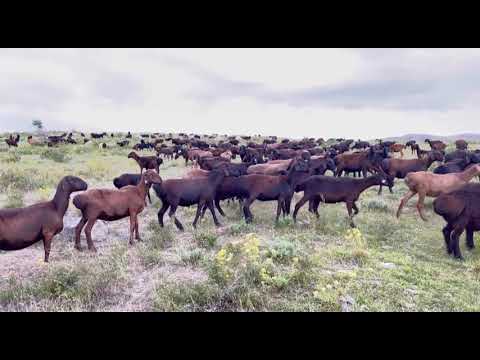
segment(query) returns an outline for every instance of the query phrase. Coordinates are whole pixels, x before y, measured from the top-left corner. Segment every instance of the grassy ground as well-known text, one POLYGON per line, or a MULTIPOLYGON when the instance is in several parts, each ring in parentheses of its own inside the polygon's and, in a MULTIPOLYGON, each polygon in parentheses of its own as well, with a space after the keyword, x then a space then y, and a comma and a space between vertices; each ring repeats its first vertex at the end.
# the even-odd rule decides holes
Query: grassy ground
MULTIPOLYGON (((237 203, 223 206, 228 217, 221 219, 223 227, 216 229, 208 214, 195 232, 191 226, 196 208, 180 208, 177 213, 186 227, 185 233, 178 232, 166 215, 166 228, 159 228, 156 215, 161 203, 152 192, 153 205, 145 209, 140 218, 140 230, 145 242, 128 246, 128 219, 112 223, 97 222, 92 234, 99 253, 79 252, 73 249, 73 229, 79 219, 79 212, 71 205, 65 217, 65 230, 54 239, 49 265, 43 263, 43 247, 41 243, 21 251, 0 253, 0 311, 265 311, 480 311, 480 250, 469 252, 464 246, 462 236, 462 248, 466 261, 460 263, 446 255, 441 234, 443 220, 432 212, 432 199, 427 199, 428 223, 418 219, 413 199, 398 221, 394 216, 400 197, 406 192, 403 181, 397 181, 393 194, 377 195, 377 188, 364 192, 358 203, 361 212, 356 219, 359 232, 349 230, 344 204, 320 206, 321 219, 317 220, 303 207, 299 214, 297 226, 288 218, 274 225, 274 203, 255 202, 251 209, 256 219, 250 226, 244 223, 237 203)), ((101 151, 95 143, 51 149, 31 146, 22 142, 17 150, 8 150, 1 139, 0 158, 0 207, 25 206, 51 197, 60 178, 68 174, 82 177, 91 187, 113 187, 112 178, 122 173, 138 171, 136 163, 125 155, 130 151, 114 147, 101 151)), ((161 177, 168 178, 180 176, 186 170, 183 161, 166 161, 161 168, 161 177)), ((111 144, 118 139, 108 139, 111 144)))

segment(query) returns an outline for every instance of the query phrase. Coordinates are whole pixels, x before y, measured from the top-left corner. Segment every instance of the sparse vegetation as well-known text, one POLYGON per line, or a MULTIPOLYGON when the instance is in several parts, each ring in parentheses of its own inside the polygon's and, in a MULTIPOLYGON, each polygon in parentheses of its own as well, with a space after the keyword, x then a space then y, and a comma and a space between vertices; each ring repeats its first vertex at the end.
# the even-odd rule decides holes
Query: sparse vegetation
POLYGON ((41 159, 48 159, 57 162, 61 163, 66 162, 70 160, 69 156, 67 156, 66 151, 66 149, 46 148, 45 150, 44 148, 40 154, 41 159))
MULTIPOLYGON (((152 191, 153 206, 149 204, 139 218, 144 241, 133 246, 127 245, 128 219, 106 225, 98 222, 93 231, 104 235, 94 237, 99 253, 79 252, 73 249, 73 228, 78 221, 78 212, 71 205, 66 216, 64 232, 58 236, 52 249, 52 261, 48 266, 41 263, 43 249, 41 244, 16 252, 0 252, 0 311, 109 311, 113 310, 196 311, 479 311, 478 282, 480 278, 480 257, 478 249, 467 251, 462 237, 462 250, 466 262, 455 261, 446 255, 441 230, 444 221, 433 213, 430 199, 426 199, 426 210, 429 221, 425 223, 417 217, 414 203, 408 204, 401 219, 394 218, 394 212, 406 190, 402 180, 396 180, 393 195, 387 191, 379 197, 375 187, 366 191, 357 203, 361 213, 355 218, 359 231, 350 230, 344 204, 320 204, 319 219, 305 209, 295 226, 289 216, 275 224, 273 218, 276 204, 257 201, 252 207, 255 217, 254 224, 245 224, 237 203, 223 206, 227 216, 219 219, 224 227, 217 229, 209 218, 199 223, 196 231, 190 225, 195 213, 195 207, 178 209, 177 216, 187 225, 184 233, 177 231, 167 214, 164 228, 159 226, 156 215, 161 204, 152 191)), ((138 172, 138 165, 126 157, 130 149, 118 149, 113 145, 119 138, 111 138, 106 150, 100 150, 96 144, 63 145, 58 148, 34 147, 20 143, 18 148, 0 152, 0 208, 30 205, 36 201, 50 199, 60 178, 67 173, 82 177, 90 187, 113 188, 112 179, 122 173, 138 172)), ((165 160, 160 169, 162 178, 178 177, 185 172, 184 160, 165 160)), ((300 198, 297 193, 292 205, 300 198)))

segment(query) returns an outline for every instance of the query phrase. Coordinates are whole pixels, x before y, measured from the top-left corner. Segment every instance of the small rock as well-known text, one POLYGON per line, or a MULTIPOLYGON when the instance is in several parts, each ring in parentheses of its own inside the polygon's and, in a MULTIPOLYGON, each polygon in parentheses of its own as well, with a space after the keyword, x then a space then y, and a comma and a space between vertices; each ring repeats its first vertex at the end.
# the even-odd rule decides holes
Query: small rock
POLYGON ((343 295, 340 299, 341 304, 341 308, 343 312, 350 312, 355 304, 355 302, 354 298, 348 295, 344 296, 343 295))
POLYGON ((393 269, 397 267, 395 264, 391 263, 382 263, 382 267, 386 269, 393 269))

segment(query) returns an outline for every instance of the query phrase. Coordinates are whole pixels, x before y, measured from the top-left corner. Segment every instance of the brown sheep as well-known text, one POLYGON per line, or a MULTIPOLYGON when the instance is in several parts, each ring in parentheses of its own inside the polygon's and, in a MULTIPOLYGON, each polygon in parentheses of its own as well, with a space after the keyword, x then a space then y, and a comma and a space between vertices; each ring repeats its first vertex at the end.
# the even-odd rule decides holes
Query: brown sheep
MULTIPOLYGON (((413 172, 420 171, 424 171, 428 170, 431 165, 436 161, 443 161, 444 158, 442 153, 438 151, 432 151, 428 152, 427 156, 422 158, 416 159, 391 159, 393 158, 384 159, 381 163, 381 170, 392 178, 398 178, 403 179, 408 173, 413 172)), ((382 185, 381 185, 378 193, 381 194, 382 192, 382 185)), ((393 193, 392 188, 390 188, 390 192, 393 193)))
POLYGON ((157 173, 159 173, 159 166, 163 163, 162 159, 155 156, 140 156, 134 152, 133 151, 128 154, 128 158, 131 158, 135 160, 139 166, 141 170, 140 174, 142 174, 144 169, 149 170, 147 169, 152 169, 156 170, 157 173))
POLYGON ((440 174, 436 174, 424 171, 414 172, 408 173, 404 180, 409 189, 408 193, 403 197, 399 205, 396 215, 399 219, 402 209, 406 204, 414 195, 418 194, 417 209, 422 220, 427 221, 427 219, 423 213, 424 203, 425 196, 432 197, 436 197, 441 194, 450 192, 455 190, 469 182, 472 178, 480 173, 480 165, 476 164, 470 168, 460 173, 440 174))
POLYGON ((89 250, 96 251, 91 236, 91 232, 94 225, 97 220, 110 221, 115 221, 130 216, 130 234, 129 243, 133 246, 133 236, 135 231, 137 241, 141 241, 138 229, 138 214, 142 212, 145 206, 147 192, 151 184, 161 184, 162 181, 158 173, 152 170, 147 170, 142 175, 140 181, 137 186, 128 185, 120 189, 92 189, 74 197, 73 203, 82 213, 82 218, 78 224, 75 231, 75 249, 81 250, 80 238, 82 229, 86 224, 85 233, 89 250))
POLYGON ((19 250, 28 247, 41 240, 43 240, 45 256, 43 261, 48 262, 52 240, 54 236, 63 230, 63 217, 68 207, 70 194, 73 192, 87 190, 88 184, 78 177, 66 176, 59 183, 54 198, 50 201, 38 203, 24 208, 6 209, 0 210, 0 250, 19 250))
POLYGON ((468 146, 468 144, 465 140, 461 139, 455 141, 455 145, 457 150, 467 150, 468 146))
POLYGON ((404 155, 403 150, 407 147, 404 145, 399 143, 395 143, 389 147, 390 152, 396 153, 394 152, 400 152, 402 158, 404 155))
POLYGON ((425 139, 425 142, 429 144, 432 150, 435 150, 443 152, 447 146, 448 145, 442 142, 443 141, 436 140, 432 141, 429 139, 425 139))
POLYGON ((266 163, 262 164, 258 164, 249 166, 247 170, 247 174, 254 174, 273 175, 277 175, 281 174, 286 171, 289 167, 293 160, 291 158, 286 160, 272 160, 266 163))

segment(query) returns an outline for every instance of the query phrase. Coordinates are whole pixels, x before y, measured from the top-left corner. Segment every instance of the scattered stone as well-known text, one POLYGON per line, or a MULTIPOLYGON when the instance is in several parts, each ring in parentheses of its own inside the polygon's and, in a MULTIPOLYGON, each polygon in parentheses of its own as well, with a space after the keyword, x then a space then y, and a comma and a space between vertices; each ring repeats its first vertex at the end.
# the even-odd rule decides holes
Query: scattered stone
POLYGON ((355 302, 354 298, 348 295, 340 297, 340 300, 342 312, 350 312, 352 311, 355 304, 355 302))
POLYGON ((388 269, 395 269, 397 266, 393 263, 383 263, 381 264, 383 268, 388 269))
POLYGON ((418 292, 419 291, 412 289, 409 288, 405 289, 406 292, 412 295, 416 295, 418 292))

